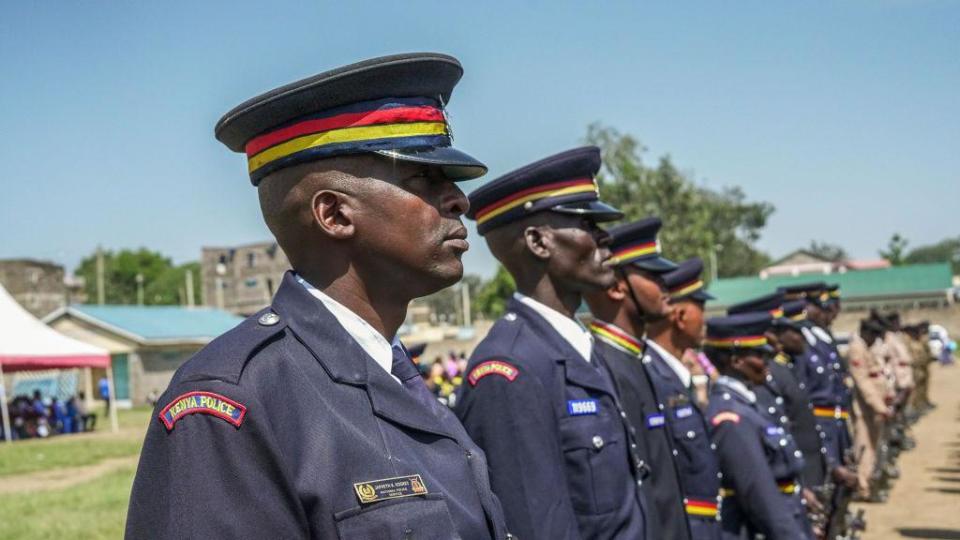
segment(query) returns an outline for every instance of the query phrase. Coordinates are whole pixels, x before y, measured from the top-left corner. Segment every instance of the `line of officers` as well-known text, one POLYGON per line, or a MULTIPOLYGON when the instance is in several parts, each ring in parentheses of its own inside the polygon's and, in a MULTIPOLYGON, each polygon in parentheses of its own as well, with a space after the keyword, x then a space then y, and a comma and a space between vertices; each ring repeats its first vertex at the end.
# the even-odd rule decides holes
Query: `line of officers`
POLYGON ((602 162, 599 148, 582 146, 509 171, 465 196, 454 182, 483 176, 487 166, 454 147, 446 107, 463 70, 457 60, 444 54, 416 53, 373 59, 319 74, 253 98, 228 112, 217 125, 216 136, 233 151, 244 152, 265 221, 292 263, 269 306, 209 344, 177 370, 148 429, 126 516, 127 538, 569 539, 688 540, 839 538, 856 529, 845 508, 850 492, 877 498, 876 466, 895 472, 878 448, 910 396, 912 358, 896 317, 878 315, 863 322, 844 361, 830 327, 840 308, 840 290, 822 283, 797 284, 729 308, 728 315, 704 320, 707 301, 700 259, 674 263, 662 256, 656 216, 604 229, 624 214, 601 200, 596 178, 602 162), (462 276, 466 232, 460 217, 476 221, 477 231, 517 285, 503 315, 473 351, 452 412, 430 394, 396 334, 411 299, 448 287, 462 276))
MULTIPOLYGON (((853 515, 846 506, 851 500, 882 501, 888 479, 897 475, 892 449, 913 445, 906 433, 907 406, 933 355, 926 351, 924 324, 903 328, 897 313, 870 315, 850 338, 845 359, 830 328, 842 308, 840 286, 817 282, 795 284, 729 307, 726 315, 703 320, 707 302, 713 299, 704 287, 702 261, 696 257, 677 264, 663 257, 657 236, 662 220, 653 217, 603 230, 596 223, 620 217, 598 199, 577 206, 562 194, 544 207, 562 218, 534 218, 528 213, 490 225, 481 219, 526 194, 598 171, 598 149, 582 148, 552 156, 493 181, 470 195, 472 213, 494 254, 516 279, 518 290, 509 301, 506 312, 472 354, 457 402, 456 415, 489 459, 491 486, 503 504, 509 530, 521 538, 788 539, 856 538, 865 525, 861 514, 853 515), (530 237, 530 227, 539 220, 571 227, 593 238, 593 253, 574 242, 530 237), (590 313, 576 313, 582 296, 590 313), (537 255, 539 240, 550 255, 537 255), (545 256, 555 260, 544 264, 536 259, 545 256), (591 320, 586 328, 577 319, 591 320)), ((924 385, 914 396, 915 411, 929 407, 924 385)))

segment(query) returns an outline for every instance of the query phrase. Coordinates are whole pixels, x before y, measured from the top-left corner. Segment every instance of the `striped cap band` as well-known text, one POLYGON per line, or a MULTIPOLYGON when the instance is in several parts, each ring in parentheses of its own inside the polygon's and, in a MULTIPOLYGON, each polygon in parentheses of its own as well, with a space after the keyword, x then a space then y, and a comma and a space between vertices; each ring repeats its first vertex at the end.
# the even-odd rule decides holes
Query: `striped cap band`
POLYGON ((656 255, 660 253, 660 245, 658 240, 653 242, 649 242, 630 244, 620 247, 613 251, 610 261, 614 264, 624 264, 636 259, 652 255, 656 255))
POLYGON ((598 199, 597 186, 593 178, 579 178, 537 186, 514 193, 482 208, 476 214, 476 219, 478 226, 515 208, 522 206, 526 207, 531 206, 534 202, 548 198, 576 194, 593 192, 594 196, 598 199))
POLYGON ((245 149, 248 159, 248 170, 254 182, 274 171, 302 160, 313 159, 360 152, 406 148, 451 146, 451 136, 444 112, 435 100, 427 98, 387 98, 333 109, 298 120, 294 123, 262 134, 247 142, 245 149))
POLYGON ((800 311, 800 312, 796 314, 789 317, 790 320, 795 321, 801 321, 806 320, 807 316, 806 315, 806 311, 800 311))
POLYGON ((758 336, 738 336, 726 338, 708 338, 704 341, 704 345, 719 348, 755 348, 764 346, 768 344, 767 338, 762 335, 758 336))
POLYGON ((636 355, 640 354, 642 350, 642 346, 640 342, 614 325, 595 320, 590 323, 589 329, 597 338, 619 348, 636 355))
POLYGON ((704 288, 704 282, 698 278, 698 280, 684 284, 669 291, 671 297, 676 298, 682 297, 693 293, 704 288))
POLYGON ((832 290, 828 292, 829 296, 832 298, 840 298, 841 294, 839 289, 835 290, 832 290))
POLYGON ((770 315, 775 319, 781 318, 784 317, 784 312, 782 308, 776 308, 774 309, 769 311, 770 315))

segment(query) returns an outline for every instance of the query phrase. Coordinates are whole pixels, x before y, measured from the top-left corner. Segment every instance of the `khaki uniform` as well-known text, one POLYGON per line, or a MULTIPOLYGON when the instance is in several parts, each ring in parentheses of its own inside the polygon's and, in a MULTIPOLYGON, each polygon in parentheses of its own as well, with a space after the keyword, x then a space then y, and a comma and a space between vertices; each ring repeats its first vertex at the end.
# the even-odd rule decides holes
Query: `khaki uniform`
POLYGON ((900 332, 887 332, 885 336, 884 341, 891 356, 891 367, 893 371, 896 382, 896 389, 902 391, 907 391, 915 387, 912 370, 913 362, 912 356, 905 342, 908 338, 900 332))
POLYGON ((884 374, 884 366, 881 359, 884 350, 879 345, 879 341, 870 348, 859 335, 855 334, 850 339, 848 354, 850 372, 857 389, 854 405, 855 425, 855 455, 859 456, 857 473, 858 477, 858 490, 862 496, 869 496, 869 481, 876 463, 876 451, 885 420, 879 415, 888 410, 886 399, 890 390, 884 374))
POLYGON ((918 340, 908 336, 906 342, 912 356, 913 361, 912 368, 915 386, 914 392, 912 398, 912 405, 916 410, 927 408, 930 404, 928 392, 929 374, 929 367, 931 362, 935 360, 929 348, 929 342, 928 337, 925 333, 918 340))

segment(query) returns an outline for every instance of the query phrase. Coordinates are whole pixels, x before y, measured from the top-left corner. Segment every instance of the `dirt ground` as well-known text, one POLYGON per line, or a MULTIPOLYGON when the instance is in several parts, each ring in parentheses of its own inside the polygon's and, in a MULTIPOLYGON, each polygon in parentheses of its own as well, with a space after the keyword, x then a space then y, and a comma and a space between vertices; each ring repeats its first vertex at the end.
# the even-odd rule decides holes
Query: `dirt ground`
POLYGON ((912 451, 901 454, 899 462, 901 476, 890 493, 889 501, 882 504, 866 504, 857 506, 866 509, 867 531, 861 536, 865 540, 891 540, 909 538, 932 539, 960 539, 960 366, 944 367, 932 365, 930 399, 939 406, 913 426, 913 433, 918 446, 912 451))

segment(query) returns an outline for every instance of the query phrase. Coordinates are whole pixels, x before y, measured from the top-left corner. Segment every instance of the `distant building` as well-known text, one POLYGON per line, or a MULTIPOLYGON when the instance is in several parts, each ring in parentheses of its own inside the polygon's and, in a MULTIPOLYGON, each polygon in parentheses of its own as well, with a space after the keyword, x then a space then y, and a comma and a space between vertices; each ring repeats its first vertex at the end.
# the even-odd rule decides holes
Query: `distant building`
POLYGON ((36 317, 42 317, 68 304, 68 290, 64 280, 65 273, 62 266, 51 262, 28 259, 8 259, 0 261, 0 283, 20 305, 36 317))
POLYGON ((776 276, 795 276, 807 274, 827 274, 842 273, 852 270, 864 270, 886 268, 891 267, 890 262, 882 259, 874 260, 853 260, 831 261, 808 251, 800 249, 793 252, 772 263, 760 271, 759 277, 763 279, 776 276))
POLYGON ((276 242, 263 242, 231 247, 203 247, 201 265, 203 303, 208 306, 221 308, 239 315, 250 315, 268 305, 281 282, 284 272, 290 268, 290 263, 276 242))
POLYGON ((952 271, 949 263, 933 263, 896 266, 864 270, 845 269, 828 275, 801 274, 795 275, 778 275, 765 277, 743 277, 720 279, 710 284, 708 291, 717 298, 707 304, 708 311, 715 312, 734 304, 772 292, 781 286, 813 281, 821 281, 840 284, 844 311, 858 311, 872 308, 891 309, 942 308, 953 304, 955 297, 952 271))
MULTIPOLYGON (((57 331, 76 339, 109 350, 118 405, 125 406, 146 404, 151 393, 161 393, 166 389, 173 374, 188 358, 213 339, 241 322, 242 318, 224 311, 208 308, 189 308, 177 306, 79 305, 72 305, 53 312, 43 320, 57 331)), ((89 369, 84 386, 89 396, 96 389, 95 384, 106 371, 102 369, 89 369)))

